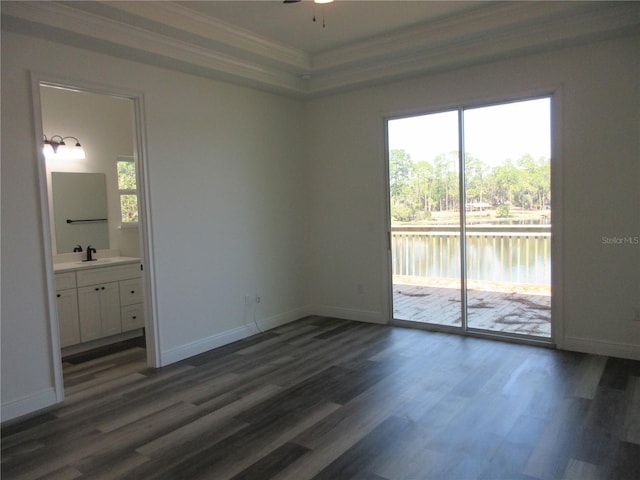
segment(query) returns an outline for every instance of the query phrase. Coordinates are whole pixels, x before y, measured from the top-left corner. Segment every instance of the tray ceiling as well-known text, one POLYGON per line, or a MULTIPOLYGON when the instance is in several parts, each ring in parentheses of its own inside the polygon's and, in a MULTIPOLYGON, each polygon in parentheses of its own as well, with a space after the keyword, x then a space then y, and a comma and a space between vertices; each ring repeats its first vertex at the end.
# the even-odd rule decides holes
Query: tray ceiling
POLYGON ((297 96, 320 95, 422 74, 600 39, 640 32, 640 2, 536 2, 336 1, 323 7, 308 1, 287 5, 279 1, 234 1, 50 2, 2 2, 2 28, 47 38, 75 46, 208 77, 221 79, 297 96), (319 21, 312 22, 314 13, 319 21), (323 14, 326 26, 322 27, 323 14))

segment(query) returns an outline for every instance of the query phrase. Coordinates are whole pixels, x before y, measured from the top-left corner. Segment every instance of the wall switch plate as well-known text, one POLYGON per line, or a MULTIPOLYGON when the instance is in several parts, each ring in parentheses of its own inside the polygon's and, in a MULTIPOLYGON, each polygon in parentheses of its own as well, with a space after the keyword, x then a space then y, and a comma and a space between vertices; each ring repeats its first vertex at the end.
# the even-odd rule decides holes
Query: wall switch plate
POLYGON ((248 294, 245 294, 245 299, 244 297, 245 305, 250 307, 251 303, 252 296, 248 294))

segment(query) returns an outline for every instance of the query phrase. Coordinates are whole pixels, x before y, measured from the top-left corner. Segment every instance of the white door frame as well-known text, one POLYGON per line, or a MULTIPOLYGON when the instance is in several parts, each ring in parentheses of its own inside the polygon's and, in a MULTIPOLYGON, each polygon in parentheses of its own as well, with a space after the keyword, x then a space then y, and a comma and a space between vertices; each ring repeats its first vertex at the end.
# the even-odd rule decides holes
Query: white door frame
POLYGON ((46 162, 41 148, 43 131, 40 90, 41 85, 59 87, 77 91, 122 98, 132 100, 133 112, 134 139, 137 159, 136 164, 138 195, 140 245, 143 268, 142 277, 144 296, 144 303, 147 362, 150 367, 160 367, 159 331, 157 321, 157 308, 149 195, 149 186, 144 110, 144 98, 142 93, 68 78, 63 78, 45 73, 31 72, 31 84, 33 104, 34 127, 39 186, 43 253, 45 261, 45 268, 51 354, 51 363, 56 399, 60 403, 64 398, 61 353, 56 308, 56 296, 51 237, 46 162))

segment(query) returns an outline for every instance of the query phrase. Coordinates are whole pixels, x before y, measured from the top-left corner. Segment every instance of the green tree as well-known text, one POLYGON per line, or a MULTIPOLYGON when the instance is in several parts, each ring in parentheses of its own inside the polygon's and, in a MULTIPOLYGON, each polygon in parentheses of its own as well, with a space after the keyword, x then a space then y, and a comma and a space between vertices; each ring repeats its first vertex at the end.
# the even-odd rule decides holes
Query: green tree
POLYGON ((435 199, 437 203, 438 210, 443 211, 450 210, 456 207, 458 202, 458 194, 459 190, 458 179, 458 153, 454 151, 447 154, 442 154, 437 156, 434 163, 435 199))
POLYGON ((414 218, 411 197, 411 180, 413 172, 413 163, 409 154, 405 151, 401 149, 394 149, 390 151, 389 160, 390 193, 391 197, 391 210, 392 218, 397 221, 410 221, 414 218))
POLYGON ((465 156, 465 182, 467 203, 477 202, 481 204, 486 202, 487 198, 486 191, 487 187, 485 178, 488 170, 487 166, 480 159, 473 157, 468 152, 465 156))
POLYGON ((496 204, 514 203, 515 198, 520 188, 522 179, 519 170, 512 160, 508 159, 501 166, 494 167, 490 175, 493 186, 496 204))
POLYGON ((390 187, 392 196, 396 196, 402 192, 404 188, 408 186, 413 172, 413 163, 409 154, 405 151, 401 149, 393 149, 390 151, 389 164, 390 187))
POLYGON ((427 216, 427 212, 430 212, 432 208, 432 191, 434 180, 434 168, 428 161, 421 161, 414 164, 413 170, 414 174, 413 183, 413 188, 416 198, 415 205, 417 209, 421 211, 427 216))
MULTIPOLYGON (((458 152, 454 151, 440 154, 432 162, 426 161, 413 162, 407 151, 399 149, 390 150, 390 184, 392 217, 396 221, 407 222, 431 218, 431 211, 444 211, 457 209, 460 205, 458 167, 458 152)), ((515 162, 509 159, 505 160, 501 165, 491 167, 478 158, 466 153, 465 158, 465 183, 467 202, 483 204, 500 205, 500 215, 509 216, 508 204, 529 208, 545 209, 550 201, 550 161, 545 158, 534 159, 531 155, 524 155, 515 162)))

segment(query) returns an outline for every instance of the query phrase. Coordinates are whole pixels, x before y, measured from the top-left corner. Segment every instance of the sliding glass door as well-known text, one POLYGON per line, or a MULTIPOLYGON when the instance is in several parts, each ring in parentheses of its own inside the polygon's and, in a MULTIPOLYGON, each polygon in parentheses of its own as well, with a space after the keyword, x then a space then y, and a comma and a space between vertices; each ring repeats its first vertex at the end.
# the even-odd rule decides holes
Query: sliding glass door
POLYGON ((454 327, 462 327, 461 291, 461 227, 459 214, 460 196, 459 120, 456 110, 388 121, 390 210, 392 221, 392 257, 394 306, 394 318, 407 321, 422 322, 454 327))
POLYGON ((476 108, 464 108, 417 116, 387 120, 393 287, 393 317, 396 321, 425 323, 444 329, 473 330, 541 339, 550 338, 551 219, 550 202, 550 97, 476 108))

